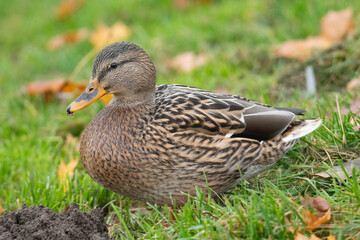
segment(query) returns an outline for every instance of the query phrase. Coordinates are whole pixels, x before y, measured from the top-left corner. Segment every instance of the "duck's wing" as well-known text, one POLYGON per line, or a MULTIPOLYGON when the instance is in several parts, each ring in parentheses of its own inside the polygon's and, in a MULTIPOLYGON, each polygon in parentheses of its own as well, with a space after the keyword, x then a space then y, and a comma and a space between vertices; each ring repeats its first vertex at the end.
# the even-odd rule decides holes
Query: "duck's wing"
POLYGON ((154 116, 154 121, 160 124, 169 131, 173 133, 191 130, 210 135, 223 135, 229 137, 243 137, 261 140, 271 139, 284 131, 289 124, 294 119, 295 114, 289 111, 278 110, 270 106, 257 103, 246 99, 239 96, 219 94, 191 87, 179 85, 159 85, 156 90, 155 97, 156 108, 154 116))

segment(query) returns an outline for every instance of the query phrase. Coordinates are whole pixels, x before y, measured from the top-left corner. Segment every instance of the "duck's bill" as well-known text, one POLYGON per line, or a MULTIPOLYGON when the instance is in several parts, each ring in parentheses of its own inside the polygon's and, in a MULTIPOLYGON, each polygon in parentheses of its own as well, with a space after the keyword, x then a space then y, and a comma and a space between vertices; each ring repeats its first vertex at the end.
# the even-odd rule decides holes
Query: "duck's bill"
POLYGON ((67 109, 67 114, 72 116, 73 112, 78 111, 90 105, 95 101, 108 93, 98 82, 96 78, 91 81, 82 94, 69 105, 67 109))

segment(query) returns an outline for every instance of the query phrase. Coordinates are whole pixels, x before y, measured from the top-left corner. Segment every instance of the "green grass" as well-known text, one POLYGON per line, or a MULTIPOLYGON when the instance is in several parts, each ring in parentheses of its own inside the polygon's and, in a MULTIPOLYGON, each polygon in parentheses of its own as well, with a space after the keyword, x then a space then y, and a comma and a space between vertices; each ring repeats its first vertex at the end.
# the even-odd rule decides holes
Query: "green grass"
MULTIPOLYGON (((175 9, 170 1, 89 1, 75 14, 63 21, 56 20, 53 13, 58 1, 16 1, 0 1, 0 85, 1 106, 0 123, 0 205, 8 211, 15 210, 19 204, 43 204, 59 212, 72 202, 78 203, 82 210, 88 211, 92 208, 106 208, 110 232, 114 238, 123 239, 138 238, 173 239, 288 239, 293 237, 285 221, 285 214, 292 216, 290 224, 297 229, 304 230, 304 218, 298 212, 303 196, 321 196, 330 202, 333 215, 333 228, 316 230, 317 236, 326 237, 331 232, 339 239, 360 239, 360 192, 359 188, 360 172, 354 170, 353 177, 346 180, 311 178, 307 177, 331 166, 360 156, 360 134, 352 129, 351 120, 354 116, 350 114, 339 117, 336 107, 336 95, 339 96, 339 106, 348 108, 355 96, 340 88, 338 92, 321 92, 315 97, 307 97, 301 90, 289 97, 286 88, 276 84, 280 73, 288 62, 275 60, 270 52, 273 46, 289 39, 305 38, 319 33, 321 17, 331 10, 339 10, 352 7, 356 16, 355 21, 359 27, 360 1, 307 1, 215 0, 208 5, 194 4, 186 10, 175 9), (79 61, 92 49, 88 41, 66 46, 59 51, 48 51, 45 46, 48 40, 59 33, 84 27, 93 29, 101 22, 110 25, 117 21, 124 21, 134 32, 129 40, 143 47, 153 59, 158 70, 158 83, 178 83, 213 90, 219 87, 224 87, 234 94, 240 94, 257 101, 279 106, 299 107, 307 110, 306 117, 322 117, 325 125, 299 143, 271 169, 256 179, 241 184, 217 200, 204 198, 204 194, 200 192, 183 207, 175 210, 142 204, 115 194, 99 186, 86 173, 80 163, 66 193, 56 174, 61 160, 68 162, 71 157, 80 157, 78 152, 71 153, 65 146, 65 136, 70 132, 78 137, 79 133, 104 105, 98 103, 80 112, 74 118, 66 117, 65 108, 72 101, 46 103, 41 96, 29 97, 18 92, 28 82, 70 75, 79 61), (211 57, 211 61, 204 66, 187 74, 171 71, 164 67, 163 61, 185 51, 204 52, 211 57)), ((92 65, 90 61, 76 77, 75 81, 89 79, 92 65)), ((347 77, 353 77, 347 72, 347 77)))

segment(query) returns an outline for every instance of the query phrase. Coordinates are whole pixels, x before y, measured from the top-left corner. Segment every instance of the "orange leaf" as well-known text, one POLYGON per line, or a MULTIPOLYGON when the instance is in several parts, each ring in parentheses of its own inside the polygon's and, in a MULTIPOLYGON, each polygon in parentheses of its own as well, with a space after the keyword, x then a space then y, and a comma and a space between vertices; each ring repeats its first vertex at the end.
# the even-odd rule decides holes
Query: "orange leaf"
POLYGON ((67 179, 69 177, 67 176, 72 177, 74 173, 74 171, 78 163, 78 159, 71 158, 69 163, 67 164, 66 164, 61 160, 57 173, 59 180, 63 181, 67 179))
POLYGON ((327 240, 336 240, 336 238, 331 232, 330 234, 327 238, 327 240))
POLYGON ((358 78, 354 78, 349 81, 346 86, 346 90, 349 91, 356 89, 359 89, 360 91, 360 77, 358 78))
POLYGON ((53 93, 58 92, 60 91, 65 84, 66 82, 66 80, 61 78, 62 79, 58 79, 47 81, 38 81, 30 83, 26 86, 27 93, 31 96, 32 95, 44 93, 49 92, 53 93))
POLYGON ((58 35, 52 38, 47 44, 47 48, 50 50, 55 50, 59 49, 68 43, 75 43, 81 41, 82 41, 88 37, 89 35, 89 31, 85 28, 83 28, 76 31, 69 32, 58 35))
POLYGON ((326 200, 323 198, 319 196, 318 196, 314 198, 312 197, 306 197, 303 203, 304 205, 309 206, 315 209, 316 209, 318 217, 319 216, 323 216, 330 208, 330 203, 326 200))
POLYGON ((69 164, 66 164, 61 160, 59 167, 57 172, 58 178, 64 185, 64 192, 68 191, 69 186, 69 182, 68 178, 70 177, 72 178, 74 174, 74 171, 78 163, 78 159, 71 158, 69 164))
POLYGON ((301 234, 298 230, 294 238, 294 240, 308 240, 308 239, 305 235, 301 234))
POLYGON ((131 31, 125 24, 117 22, 113 26, 109 27, 103 24, 99 25, 95 31, 94 31, 90 37, 90 41, 95 48, 100 50, 101 49, 114 42, 126 40, 131 35, 131 31))
POLYGON ((337 11, 331 11, 324 16, 321 21, 322 30, 320 35, 328 39, 334 43, 338 43, 339 42, 354 28, 354 24, 351 19, 352 19, 352 10, 350 9, 345 9, 347 10, 337 11))
POLYGON ((60 4, 56 7, 55 15, 58 19, 62 20, 67 18, 75 12, 80 9, 80 8, 85 2, 85 0, 62 0, 60 4))
POLYGON ((0 215, 5 212, 5 210, 0 204, 0 215))
POLYGON ((203 54, 196 55, 192 52, 187 52, 180 54, 173 58, 174 59, 169 59, 165 60, 165 65, 166 65, 170 68, 183 72, 190 72, 195 69, 198 68, 203 65, 208 61, 208 59, 207 55, 203 54))
POLYGON ((66 93, 73 93, 77 94, 83 92, 85 89, 87 85, 87 83, 86 82, 82 82, 76 83, 67 81, 63 87, 62 87, 60 91, 66 93))
POLYGON ((276 57, 280 58, 280 57, 297 59, 303 61, 308 59, 311 55, 314 50, 319 49, 321 50, 329 48, 340 42, 354 27, 354 23, 351 21, 352 15, 352 10, 350 9, 339 11, 339 12, 332 11, 322 18, 321 22, 322 28, 321 33, 317 36, 309 36, 308 38, 301 40, 293 40, 287 41, 282 44, 276 48, 275 53, 276 57))
POLYGON ((304 210, 305 218, 305 222, 307 230, 310 232, 317 228, 322 224, 328 222, 331 218, 331 212, 329 208, 328 211, 322 217, 318 217, 314 215, 308 210, 304 210))
POLYGON ((310 240, 322 240, 322 239, 313 234, 312 234, 309 239, 310 240))
POLYGON ((332 43, 327 39, 323 37, 308 37, 307 39, 303 40, 293 40, 287 41, 280 45, 276 50, 275 54, 277 58, 283 57, 286 58, 292 58, 302 60, 307 60, 311 55, 314 50, 319 49, 326 49, 330 47, 331 47, 332 43))
POLYGON ((45 81, 39 81, 33 82, 27 85, 26 87, 26 91, 28 95, 45 94, 46 101, 50 101, 51 97, 51 96, 56 95, 56 97, 60 99, 64 98, 68 98, 72 97, 73 94, 78 94, 85 90, 87 83, 84 82, 76 83, 68 81, 65 79, 62 78, 53 80, 45 81))

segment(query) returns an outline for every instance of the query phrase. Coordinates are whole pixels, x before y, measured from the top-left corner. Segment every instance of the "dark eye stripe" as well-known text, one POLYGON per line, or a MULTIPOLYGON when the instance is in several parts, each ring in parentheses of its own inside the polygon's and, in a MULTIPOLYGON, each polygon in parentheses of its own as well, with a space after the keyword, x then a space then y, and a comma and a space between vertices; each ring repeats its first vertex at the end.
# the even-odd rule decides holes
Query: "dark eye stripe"
MULTIPOLYGON (((114 69, 111 65, 115 64, 113 63, 109 66, 111 67, 106 67, 105 69, 101 70, 99 74, 98 75, 98 82, 100 83, 101 80, 105 77, 107 73, 114 69)), ((117 67, 120 67, 125 64, 130 62, 134 62, 136 60, 132 58, 126 60, 124 60, 119 63, 114 63, 117 64, 117 67)))

